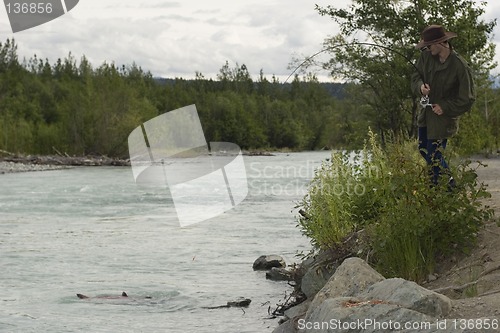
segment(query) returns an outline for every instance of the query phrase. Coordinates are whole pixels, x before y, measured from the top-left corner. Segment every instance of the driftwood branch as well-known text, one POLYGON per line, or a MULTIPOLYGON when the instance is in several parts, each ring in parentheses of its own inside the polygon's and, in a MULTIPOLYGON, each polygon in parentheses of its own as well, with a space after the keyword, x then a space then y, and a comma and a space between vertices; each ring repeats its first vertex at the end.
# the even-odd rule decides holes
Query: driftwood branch
POLYGON ((478 297, 482 297, 492 295, 498 293, 500 293, 500 290, 496 290, 494 291, 490 291, 479 295, 478 297))
POLYGON ((15 156, 15 154, 7 151, 3 150, 0 149, 0 153, 6 155, 11 156, 15 156))
POLYGON ((453 290, 453 291, 461 293, 462 292, 467 288, 476 285, 479 281, 480 280, 475 280, 475 281, 467 283, 463 285, 457 286, 450 286, 441 288, 433 289, 434 292, 438 293, 442 293, 446 291, 453 290))
MULTIPOLYGON (((218 306, 208 307, 202 307, 205 309, 213 309, 230 308, 234 307, 235 308, 242 308, 250 306, 251 300, 246 298, 244 299, 239 299, 241 300, 227 302, 227 304, 218 306)), ((246 312, 242 309, 244 313, 246 312)))
POLYGON ((482 277, 491 273, 497 270, 500 270, 500 264, 498 264, 488 269, 481 273, 479 277, 482 277))
MULTIPOLYGON (((459 286, 451 286, 435 289, 432 290, 435 292, 440 293, 451 290, 458 292, 462 292, 467 288, 475 285, 479 282, 480 282, 481 278, 495 271, 500 270, 500 264, 498 264, 482 272, 476 280, 459 286)), ((464 267, 468 267, 473 266, 475 265, 468 265, 464 267)), ((493 292, 491 293, 495 293, 497 292, 493 292)))
MULTIPOLYGON (((52 148, 56 153, 58 156, 66 156, 62 154, 58 149, 53 146, 52 147, 52 148)), ((67 157, 67 154, 66 155, 67 157)))

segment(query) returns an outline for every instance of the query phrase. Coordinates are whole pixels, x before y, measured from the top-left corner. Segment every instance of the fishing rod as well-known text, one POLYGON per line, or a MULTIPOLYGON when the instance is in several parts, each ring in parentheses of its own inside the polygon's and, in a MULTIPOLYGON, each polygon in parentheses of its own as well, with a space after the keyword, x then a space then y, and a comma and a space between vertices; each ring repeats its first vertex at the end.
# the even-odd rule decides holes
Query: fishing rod
MULTIPOLYGON (((374 43, 366 42, 353 42, 349 43, 337 44, 336 45, 325 48, 319 51, 308 57, 302 62, 297 66, 294 69, 284 82, 285 83, 305 64, 310 61, 315 57, 325 52, 337 49, 338 48, 350 46, 355 45, 360 45, 376 47, 382 49, 392 52, 404 58, 407 62, 411 64, 418 74, 424 83, 426 82, 423 74, 412 61, 412 60, 402 53, 401 52, 387 46, 382 45, 374 43)), ((424 108, 428 106, 432 106, 429 101, 429 96, 422 96, 420 102, 421 106, 424 108)))

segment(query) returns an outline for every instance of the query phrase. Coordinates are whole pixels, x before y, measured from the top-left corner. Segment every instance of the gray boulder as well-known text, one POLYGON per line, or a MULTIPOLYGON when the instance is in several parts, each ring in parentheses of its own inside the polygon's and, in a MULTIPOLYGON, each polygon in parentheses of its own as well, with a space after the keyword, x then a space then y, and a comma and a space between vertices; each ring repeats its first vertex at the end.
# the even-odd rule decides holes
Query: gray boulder
POLYGON ((478 327, 457 327, 458 320, 442 319, 451 313, 451 301, 448 297, 426 289, 413 282, 397 278, 385 279, 362 260, 357 258, 351 258, 345 260, 337 269, 333 275, 312 300, 287 311, 286 316, 291 319, 276 329, 273 333, 317 333, 368 332, 439 333, 455 333, 490 332, 486 329, 478 327))
POLYGON ((313 332, 317 333, 328 332, 437 332, 443 332, 442 328, 438 327, 438 319, 448 314, 451 309, 451 300, 444 296, 424 288, 413 282, 402 279, 386 279, 358 257, 345 260, 326 284, 314 298, 304 318, 298 322, 299 332, 304 333, 313 332), (424 330, 421 326, 415 327, 420 323, 427 323, 424 330))
POLYGON ((304 274, 301 281, 301 291, 305 294, 307 298, 311 298, 319 292, 334 273, 336 268, 330 268, 321 264, 315 264, 310 266, 304 274))
POLYGON ((299 265, 300 269, 299 273, 302 277, 300 282, 302 291, 306 296, 308 298, 313 298, 316 293, 320 291, 336 270, 348 255, 345 251, 337 251, 334 249, 321 251, 313 257, 308 258, 299 265))
POLYGON ((274 329, 272 333, 295 333, 299 332, 297 330, 296 321, 292 320, 289 320, 287 321, 276 328, 274 329))
POLYGON ((264 255, 257 258, 253 264, 253 270, 269 270, 273 268, 274 267, 284 268, 286 267, 286 263, 284 259, 280 256, 276 255, 264 255))
POLYGON ((361 299, 349 297, 328 298, 318 306, 313 309, 299 324, 298 328, 300 333, 321 333, 334 332, 338 333, 347 332, 422 332, 422 330, 412 330, 412 327, 406 328, 405 323, 436 323, 435 318, 394 304, 386 303, 373 303, 365 302, 361 299))
POLYGON ((394 278, 381 281, 372 285, 362 293, 358 295, 359 298, 367 300, 381 300, 407 308, 425 314, 435 317, 444 317, 451 311, 451 300, 445 296, 424 288, 414 282, 405 280, 400 278, 394 278))
POLYGON ((285 311, 284 314, 287 319, 290 319, 298 317, 304 317, 312 301, 313 300, 307 300, 285 311))
POLYGON ((321 304, 325 300, 329 298, 356 296, 370 286, 385 279, 384 277, 369 266, 366 262, 359 258, 348 258, 338 267, 336 271, 320 291, 316 294, 310 307, 310 311, 321 304))
POLYGON ((284 268, 278 267, 272 267, 270 271, 266 272, 266 279, 272 280, 275 281, 293 281, 293 276, 292 272, 284 268))
POLYGON ((346 297, 327 299, 307 317, 295 319, 297 331, 283 331, 281 332, 306 333, 328 333, 333 332, 337 333, 352 332, 374 333, 387 332, 410 333, 484 333, 496 330, 481 328, 480 323, 492 322, 483 318, 472 323, 479 323, 477 327, 467 327, 467 325, 456 320, 441 319, 421 313, 417 311, 386 302, 364 301, 358 298, 346 297))

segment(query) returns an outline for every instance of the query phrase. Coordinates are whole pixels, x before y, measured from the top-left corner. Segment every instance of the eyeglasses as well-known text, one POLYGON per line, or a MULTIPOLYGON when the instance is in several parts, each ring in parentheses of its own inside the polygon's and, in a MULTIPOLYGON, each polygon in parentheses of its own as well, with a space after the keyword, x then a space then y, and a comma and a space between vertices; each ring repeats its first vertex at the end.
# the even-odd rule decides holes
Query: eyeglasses
POLYGON ((435 44, 430 44, 419 49, 422 51, 426 51, 431 49, 429 48, 433 45, 440 45, 446 48, 450 48, 449 43, 450 42, 444 43, 446 42, 443 42, 435 44))

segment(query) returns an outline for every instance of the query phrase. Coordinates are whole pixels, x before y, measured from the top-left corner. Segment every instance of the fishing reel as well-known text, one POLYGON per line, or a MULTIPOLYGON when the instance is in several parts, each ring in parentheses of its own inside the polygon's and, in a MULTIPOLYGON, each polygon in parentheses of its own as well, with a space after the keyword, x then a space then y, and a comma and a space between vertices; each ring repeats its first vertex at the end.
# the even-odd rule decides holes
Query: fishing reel
POLYGON ((429 96, 422 96, 420 100, 420 106, 421 104, 422 108, 426 108, 428 106, 432 108, 432 104, 430 102, 429 96))

